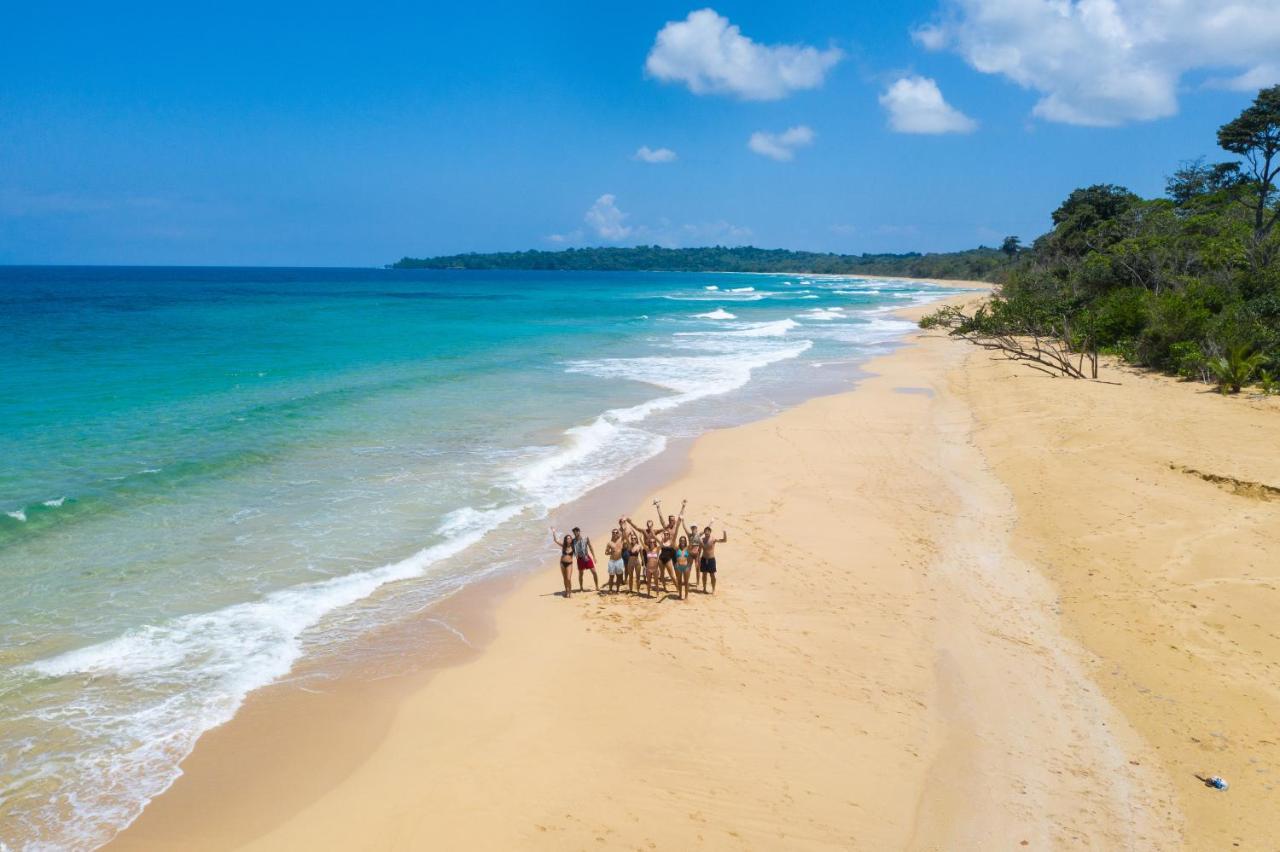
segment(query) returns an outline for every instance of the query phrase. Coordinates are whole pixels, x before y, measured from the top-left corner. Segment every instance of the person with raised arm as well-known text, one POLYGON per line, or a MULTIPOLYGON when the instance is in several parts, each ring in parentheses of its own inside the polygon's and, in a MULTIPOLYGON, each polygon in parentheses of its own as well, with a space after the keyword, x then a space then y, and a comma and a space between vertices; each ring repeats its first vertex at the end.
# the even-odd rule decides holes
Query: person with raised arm
POLYGON ((658 534, 653 527, 653 522, 649 521, 643 529, 636 525, 632 519, 628 518, 627 522, 640 538, 643 549, 647 593, 652 596, 657 582, 661 580, 665 592, 665 579, 661 579, 660 550, 658 534))
POLYGON ((574 546, 573 537, 567 533, 562 539, 558 536, 555 529, 551 526, 550 531, 553 543, 560 548, 560 565, 564 586, 563 596, 568 599, 571 595, 571 569, 574 559, 574 546))
POLYGON ((670 514, 664 522, 659 500, 655 499, 654 504, 658 514, 659 522, 662 526, 659 535, 659 542, 661 546, 659 552, 659 561, 665 580, 669 576, 673 581, 677 580, 673 569, 676 547, 676 540, 688 500, 682 500, 679 519, 675 516, 670 514))
POLYGON ((628 581, 628 587, 633 594, 638 592, 642 577, 642 546, 638 534, 629 531, 626 566, 628 581))
POLYGON ((709 523, 703 530, 702 547, 702 592, 706 592, 707 577, 710 577, 711 594, 715 594, 716 586, 716 575, 717 571, 716 546, 727 542, 727 529, 718 540, 713 537, 712 528, 709 523))

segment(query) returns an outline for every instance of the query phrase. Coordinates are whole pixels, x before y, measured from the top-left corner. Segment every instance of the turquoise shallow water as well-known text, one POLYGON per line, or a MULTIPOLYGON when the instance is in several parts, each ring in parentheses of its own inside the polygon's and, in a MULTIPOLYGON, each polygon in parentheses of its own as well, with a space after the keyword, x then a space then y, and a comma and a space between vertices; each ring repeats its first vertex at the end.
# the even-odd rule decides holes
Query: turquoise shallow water
POLYGON ((0 459, 0 845, 15 849, 91 848, 107 840, 170 782, 201 732, 230 718, 247 693, 285 675, 301 656, 331 654, 371 625, 402 617, 482 576, 538 561, 549 513, 659 453, 669 439, 767 413, 787 401, 849 382, 854 364, 882 350, 910 327, 887 314, 940 291, 915 285, 862 279, 662 273, 499 273, 363 270, 3 268, 0 272, 0 459))

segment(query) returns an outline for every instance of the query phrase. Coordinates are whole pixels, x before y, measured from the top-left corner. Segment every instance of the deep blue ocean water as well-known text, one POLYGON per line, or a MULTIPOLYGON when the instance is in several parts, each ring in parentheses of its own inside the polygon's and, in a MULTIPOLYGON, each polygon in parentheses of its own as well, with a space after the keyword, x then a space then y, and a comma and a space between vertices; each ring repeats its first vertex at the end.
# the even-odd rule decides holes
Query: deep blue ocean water
POLYGON ((910 327, 888 313, 945 290, 871 279, 770 275, 419 271, 323 269, 0 268, 0 819, 0 848, 91 848, 106 841, 176 777, 176 767, 202 732, 231 718, 247 693, 285 675, 302 656, 333 652, 368 627, 416 610, 481 576, 534 564, 554 510, 657 455, 669 440, 767 413, 785 402, 850 381, 858 362, 880 353, 910 327))

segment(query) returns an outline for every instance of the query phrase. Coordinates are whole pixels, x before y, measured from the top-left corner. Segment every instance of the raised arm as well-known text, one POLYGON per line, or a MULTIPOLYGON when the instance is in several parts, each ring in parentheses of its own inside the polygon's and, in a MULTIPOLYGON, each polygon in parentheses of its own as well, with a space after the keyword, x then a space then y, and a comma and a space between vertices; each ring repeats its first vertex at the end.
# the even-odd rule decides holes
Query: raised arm
POLYGON ((727 542, 727 529, 722 532, 721 536, 718 540, 718 543, 723 543, 727 542))
POLYGON ((624 519, 626 524, 630 526, 637 534, 643 535, 645 532, 628 517, 624 519))
POLYGON ((552 540, 554 545, 560 546, 561 542, 557 535, 556 531, 554 527, 549 528, 552 540))
POLYGON ((662 513, 659 500, 655 499, 653 503, 657 514, 658 522, 660 528, 665 528, 666 524, 666 520, 662 513))

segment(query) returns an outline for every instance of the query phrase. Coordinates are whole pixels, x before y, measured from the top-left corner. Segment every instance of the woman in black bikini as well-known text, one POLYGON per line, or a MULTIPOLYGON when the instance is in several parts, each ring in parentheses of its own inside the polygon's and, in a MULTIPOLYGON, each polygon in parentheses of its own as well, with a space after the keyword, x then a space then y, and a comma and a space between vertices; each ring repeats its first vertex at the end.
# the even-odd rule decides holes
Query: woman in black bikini
POLYGON ((572 536, 567 534, 560 540, 553 527, 551 530, 552 541, 561 549, 560 565, 564 586, 564 598, 571 597, 571 570, 574 560, 574 544, 572 536))

